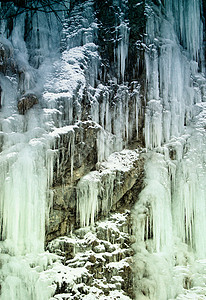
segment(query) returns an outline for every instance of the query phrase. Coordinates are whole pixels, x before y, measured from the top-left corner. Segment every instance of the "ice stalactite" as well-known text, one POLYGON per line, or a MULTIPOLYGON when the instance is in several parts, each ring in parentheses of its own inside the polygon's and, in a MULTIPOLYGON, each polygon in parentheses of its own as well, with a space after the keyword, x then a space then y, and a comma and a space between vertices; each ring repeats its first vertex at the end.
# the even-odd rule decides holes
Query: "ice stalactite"
POLYGON ((147 105, 147 107, 145 115, 145 140, 146 148, 148 149, 152 149, 156 147, 160 147, 162 142, 162 106, 160 102, 161 101, 154 100, 150 100, 147 105))
MULTIPOLYGON (((11 119, 12 131, 6 131, 5 124, 2 129, 5 140, 4 149, 1 153, 0 167, 1 173, 0 217, 1 225, 1 249, 2 267, 0 272, 1 278, 1 299, 10 299, 14 300, 19 299, 48 299, 54 289, 47 288, 44 282, 39 279, 39 272, 45 268, 36 269, 37 265, 33 257, 44 251, 45 231, 45 227, 46 219, 50 205, 47 201, 52 198, 48 194, 48 188, 52 181, 53 158, 52 154, 47 156, 47 149, 49 152, 49 144, 43 137, 44 130, 36 127, 35 121, 41 122, 41 117, 31 114, 29 119, 28 115, 28 124, 24 124, 21 132, 19 125, 23 117, 13 113, 13 119, 11 119), (40 289, 43 288, 45 292, 41 294, 40 289), (27 131, 24 130, 26 126, 27 131)), ((38 262, 39 266, 46 258, 43 253, 38 262)), ((9 120, 5 118, 4 123, 9 120)))
POLYGON ((145 168, 146 172, 145 183, 145 187, 141 192, 134 208, 134 232, 136 237, 136 241, 134 248, 136 253, 134 258, 135 262, 134 268, 135 276, 134 286, 136 298, 134 299, 149 299, 154 300, 158 299, 162 300, 169 299, 174 296, 174 285, 172 277, 173 263, 172 255, 173 237, 171 206, 171 195, 170 191, 171 187, 170 178, 166 161, 163 154, 157 153, 151 153, 147 161, 145 168))
POLYGON ((116 145, 115 140, 115 139, 114 135, 108 133, 101 129, 100 129, 98 133, 97 134, 97 144, 98 158, 98 162, 101 162, 108 158, 110 154, 114 151, 116 145))
POLYGON ((172 20, 175 31, 178 37, 180 43, 188 52, 191 58, 196 61, 200 62, 200 66, 202 64, 201 61, 203 61, 203 50, 202 46, 203 36, 203 25, 201 17, 201 1, 186 1, 183 0, 179 1, 165 1, 166 14, 170 17, 172 16, 172 20))
MULTIPOLYGON (((200 294, 204 285, 201 280, 201 267, 195 271, 199 273, 199 280, 193 281, 194 275, 192 269, 194 266, 194 259, 205 259, 205 241, 204 237, 205 223, 205 194, 206 192, 204 183, 206 174, 205 163, 205 138, 202 130, 205 122, 204 113, 198 117, 202 120, 200 127, 189 132, 193 134, 177 138, 163 148, 159 147, 156 153, 154 151, 149 153, 145 169, 146 174, 145 181, 145 187, 141 192, 134 209, 134 222, 136 238, 136 258, 135 269, 138 273, 135 283, 137 289, 136 294, 137 300, 143 293, 150 299, 183 299, 174 297, 184 292, 184 288, 196 292, 195 297, 200 294), (137 260, 143 260, 145 263, 141 265, 137 260), (171 281, 168 287, 167 280, 171 281), (190 282, 187 287, 186 281, 190 282), (162 154, 158 153, 159 150, 162 154)), ((190 299, 190 291, 188 295, 185 299, 190 299)))
MULTIPOLYGON (((177 2, 167 1, 165 5, 165 12, 168 18, 164 18, 160 10, 156 15, 153 10, 148 10, 148 15, 146 30, 147 31, 145 57, 147 85, 147 93, 146 97, 148 102, 147 111, 150 110, 151 100, 160 101, 160 107, 162 104, 163 110, 159 115, 162 120, 162 131, 159 127, 160 118, 153 120, 153 136, 159 136, 159 145, 168 140, 173 136, 180 136, 184 131, 184 126, 188 123, 192 116, 192 106, 196 103, 201 101, 200 93, 201 85, 196 84, 196 78, 198 70, 197 66, 202 60, 202 48, 203 26, 200 15, 200 5, 199 1, 194 2, 190 0, 187 4, 185 1, 177 2), (193 29, 190 30, 191 21, 191 17, 194 22, 193 29), (181 38, 184 40, 182 45, 184 49, 180 46, 181 38), (194 65, 196 65, 196 69, 194 72, 194 65), (186 8, 183 10, 183 5, 186 8)), ((146 144, 150 149, 153 142, 149 142, 148 138, 147 123, 146 124, 145 132, 146 136, 146 144)), ((158 146, 156 142, 152 147, 158 146)))
POLYGON ((13 164, 4 162, 2 162, 3 167, 1 173, 3 176, 2 180, 3 184, 1 187, 1 221, 3 229, 2 238, 5 242, 9 244, 9 248, 12 253, 17 254, 28 252, 34 252, 43 251, 44 247, 45 223, 45 202, 46 174, 44 171, 44 162, 38 157, 39 167, 33 160, 33 154, 32 146, 28 149, 24 149, 20 155, 14 152, 11 155, 10 160, 16 156, 19 158, 13 164), (36 210, 41 207, 40 211, 36 210), (37 171, 42 169, 42 172, 37 171))
MULTIPOLYGON (((99 100, 100 104, 98 103, 101 115, 100 116, 100 124, 104 129, 99 131, 97 143, 98 147, 98 153, 99 161, 106 159, 112 152, 117 151, 121 151, 125 147, 133 140, 135 135, 138 140, 139 115, 141 110, 141 106, 139 92, 139 86, 136 86, 132 94, 125 86, 119 86, 112 104, 109 103, 108 95, 109 91, 103 94, 103 101, 99 100)), ((101 99, 99 96, 97 99, 101 99)), ((101 88, 100 91, 101 94, 101 88)))
POLYGON ((173 238, 172 229, 171 201, 171 193, 170 178, 168 170, 167 165, 164 159, 164 155, 155 153, 154 152, 149 159, 145 167, 146 171, 146 177, 145 182, 146 186, 140 194, 139 197, 139 201, 137 202, 135 210, 140 217, 137 216, 136 220, 141 223, 136 226, 137 233, 140 229, 140 232, 138 236, 138 240, 142 242, 151 240, 151 244, 147 244, 149 248, 154 249, 151 251, 158 252, 163 252, 171 247, 173 238))
POLYGON ((117 32, 117 49, 115 49, 114 57, 117 61, 118 71, 119 81, 123 81, 124 83, 125 72, 126 60, 128 55, 129 37, 129 33, 130 31, 128 26, 125 22, 121 22, 121 24, 116 28, 117 32))
POLYGON ((94 225, 94 221, 98 211, 98 190, 99 190, 98 186, 101 182, 95 177, 95 173, 93 179, 91 176, 87 179, 86 177, 82 179, 79 183, 77 187, 77 201, 78 213, 80 217, 80 226, 82 227, 92 225, 94 225))
MULTIPOLYGON (((51 168, 57 167, 56 168, 56 178, 61 178, 60 180, 64 186, 65 181, 64 176, 65 172, 65 163, 67 163, 67 167, 69 166, 70 170, 71 182, 73 179, 74 160, 75 134, 75 127, 77 128, 77 126, 75 126, 69 125, 71 126, 65 126, 60 128, 56 128, 56 129, 49 133, 50 147, 53 149, 49 149, 50 164, 51 168)), ((52 184, 52 182, 50 179, 50 184, 52 184)), ((52 172, 51 175, 53 175, 52 172)))
POLYGON ((82 178, 79 182, 77 186, 77 216, 79 216, 80 224, 81 227, 93 225, 99 212, 103 215, 106 214, 112 205, 112 198, 114 186, 114 180, 116 180, 117 172, 108 169, 103 171, 100 173, 96 171, 90 173, 82 178))

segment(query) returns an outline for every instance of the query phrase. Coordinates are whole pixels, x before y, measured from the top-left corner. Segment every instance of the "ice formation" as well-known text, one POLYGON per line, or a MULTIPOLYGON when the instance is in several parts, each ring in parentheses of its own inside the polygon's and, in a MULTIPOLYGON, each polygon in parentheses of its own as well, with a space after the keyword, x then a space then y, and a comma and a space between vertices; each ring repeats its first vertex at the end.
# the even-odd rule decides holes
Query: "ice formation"
MULTIPOLYGON (((76 217, 81 227, 95 226, 96 218, 99 212, 105 216, 113 204, 115 195, 122 196, 123 175, 134 169, 134 163, 140 158, 137 150, 122 150, 132 143, 139 142, 143 135, 145 146, 145 186, 139 195, 133 211, 133 231, 136 238, 134 264, 136 299, 164 300, 168 299, 205 299, 205 267, 206 245, 205 234, 206 222, 205 214, 206 142, 205 138, 206 118, 206 86, 204 68, 202 5, 200 0, 179 0, 158 1, 159 5, 145 3, 146 31, 141 46, 144 51, 145 75, 144 96, 137 78, 132 82, 132 88, 125 82, 129 49, 130 23, 121 16, 120 22, 115 28, 115 45, 112 53, 117 72, 117 78, 106 77, 101 70, 102 62, 96 43, 98 36, 98 25, 94 13, 93 1, 88 0, 74 6, 70 14, 62 13, 63 29, 53 14, 25 13, 18 15, 10 35, 5 21, 1 22, 0 43, 10 55, 10 72, 0 75, 1 96, 0 127, 0 195, 1 253, 2 267, 0 271, 1 300, 56 299, 69 299, 70 295, 60 293, 52 298, 57 288, 64 282, 76 289, 76 282, 85 276, 90 276, 85 267, 67 267, 62 264, 60 256, 44 252, 45 228, 52 203, 52 187, 54 172, 60 177, 65 161, 69 159, 71 184, 74 176, 75 152, 75 139, 79 137, 80 143, 84 144, 81 127, 87 123, 96 130, 95 143, 97 154, 96 170, 82 177, 76 187, 76 217), (17 100, 23 93, 36 93, 41 101, 24 115, 20 115, 17 110, 17 100), (29 19, 32 25, 30 39, 25 42, 26 25, 29 19)), ((112 221, 98 224, 100 231, 112 231, 124 239, 124 235, 112 221)), ((104 284, 100 279, 98 289, 92 289, 83 299, 102 299, 101 290, 104 284)), ((110 270, 122 269, 128 266, 127 258, 118 262, 109 262, 106 267, 110 270)), ((129 299, 123 292, 116 289, 111 291, 107 299, 129 299)), ((101 252, 105 245, 112 247, 116 242, 108 236, 94 252, 101 252)), ((71 242, 86 244, 92 236, 88 234, 83 240, 71 242)), ((66 0, 65 5, 69 10, 74 3, 66 0)), ((127 1, 113 1, 115 5, 126 4, 127 1)), ((114 273, 113 280, 118 283, 119 278, 114 273)), ((66 184, 62 175, 61 184, 66 184)), ((118 284, 109 286, 115 289, 118 284)))
POLYGON ((205 259, 205 253, 205 202, 205 131, 205 105, 204 101, 205 91, 205 80, 203 70, 202 52, 203 46, 203 26, 200 16, 201 3, 198 1, 194 2, 176 1, 165 1, 164 18, 161 9, 161 4, 157 11, 147 7, 147 30, 145 60, 146 64, 147 92, 147 103, 145 117, 145 140, 146 146, 149 151, 145 168, 146 174, 145 187, 140 194, 134 210, 134 217, 136 221, 135 228, 137 239, 136 248, 137 254, 136 272, 139 273, 136 278, 137 299, 177 299, 205 299, 205 282, 201 270, 204 260, 199 261, 199 277, 196 281, 192 270, 193 259, 205 259), (145 257, 144 263, 137 262, 145 257), (170 285, 166 284, 169 279, 170 285))

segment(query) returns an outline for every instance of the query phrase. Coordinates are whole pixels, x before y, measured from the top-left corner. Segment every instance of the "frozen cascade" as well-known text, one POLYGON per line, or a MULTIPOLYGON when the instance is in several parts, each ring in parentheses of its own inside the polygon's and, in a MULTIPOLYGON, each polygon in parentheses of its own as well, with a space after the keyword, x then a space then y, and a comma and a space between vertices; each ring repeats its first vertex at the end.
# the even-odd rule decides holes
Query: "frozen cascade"
POLYGON ((165 1, 165 6, 168 16, 172 16, 172 20, 174 28, 176 32, 181 45, 186 48, 189 53, 191 58, 200 63, 201 66, 203 59, 203 50, 202 46, 203 36, 203 25, 202 21, 200 17, 201 13, 201 1, 187 1, 182 0, 178 1, 165 1), (174 16, 175 13, 175 18, 174 16))
POLYGON ((56 37, 56 30, 55 21, 52 35, 52 26, 48 25, 51 20, 46 19, 41 13, 30 19, 36 29, 35 34, 39 26, 44 28, 44 34, 38 37, 38 46, 37 39, 33 37, 29 45, 38 50, 36 54, 30 52, 24 39, 26 13, 18 16, 10 38, 7 40, 2 25, 2 32, 0 42, 10 48, 10 52, 18 67, 18 77, 14 75, 8 76, 1 75, 0 80, 2 91, 2 106, 0 114, 1 144, 0 169, 0 207, 1 241, 0 245, 1 251, 1 267, 0 271, 1 293, 1 299, 21 300, 36 299, 49 299, 55 288, 46 278, 41 278, 40 273, 50 265, 56 258, 44 253, 45 231, 45 224, 47 220, 50 203, 49 188, 52 182, 54 157, 50 149, 53 139, 46 137, 47 130, 51 130, 53 124, 45 121, 49 112, 38 109, 29 111, 24 117, 17 112, 17 100, 23 93, 33 92, 40 93, 43 85, 43 79, 51 69, 47 63, 54 55, 59 47, 56 37), (38 66, 40 60, 42 64, 40 69, 34 69, 31 65, 38 66))
POLYGON ((148 159, 145 168, 146 173, 145 182, 145 187, 139 195, 139 201, 135 204, 134 212, 136 239, 135 250, 136 248, 137 255, 135 268, 139 275, 136 278, 137 299, 143 294, 148 296, 149 299, 199 299, 197 297, 201 295, 205 295, 205 246, 205 202, 206 190, 205 186, 206 166, 205 162, 206 148, 206 144, 204 128, 206 121, 205 117, 206 107, 204 102, 197 107, 202 107, 202 111, 195 119, 195 127, 189 128, 187 134, 173 140, 164 147, 156 148, 156 152, 149 152, 147 155, 148 159), (143 260, 144 264, 139 263, 138 260, 143 260), (148 273, 147 277, 144 274, 146 269, 148 273), (166 285, 169 279, 170 285, 166 285))
POLYGON ((1 175, 0 216, 1 222, 1 251, 2 267, 0 272, 1 278, 1 299, 23 300, 24 299, 47 299, 53 291, 53 288, 46 288, 45 283, 39 279, 39 271, 43 270, 47 265, 44 255, 40 256, 37 263, 33 257, 44 251, 45 227, 45 219, 49 204, 46 199, 48 199, 47 190, 52 179, 50 177, 52 173, 50 169, 53 165, 53 156, 46 155, 49 144, 45 138, 35 138, 43 131, 38 127, 36 122, 41 123, 41 116, 30 114, 27 126, 32 126, 27 132, 21 130, 20 125, 23 118, 15 113, 12 118, 4 119, 3 132, 5 139, 4 150, 1 154, 1 159, 0 163, 1 175), (37 266, 40 266, 43 264, 38 271, 37 266), (45 292, 41 293, 41 287, 45 292), (35 129, 30 129, 34 126, 35 129), (17 126, 14 125, 16 121, 17 126))
POLYGON ((145 180, 146 182, 146 186, 139 196, 139 201, 137 205, 137 211, 139 210, 142 215, 144 213, 145 220, 141 214, 141 218, 136 218, 141 221, 141 225, 136 226, 138 231, 141 227, 141 232, 140 241, 148 240, 152 238, 154 244, 149 246, 156 252, 164 251, 164 247, 166 249, 172 245, 172 223, 171 208, 170 179, 166 163, 162 154, 157 154, 155 153, 149 160, 145 167, 147 176, 145 180), (145 207, 145 211, 141 211, 143 207, 145 207))
POLYGON ((81 179, 81 180, 78 185, 77 198, 78 211, 80 218, 80 223, 81 227, 92 225, 94 225, 94 221, 97 214, 98 208, 98 190, 99 190, 98 186, 101 182, 95 177, 94 173, 94 178, 90 177, 87 181, 87 178, 81 179))
POLYGON ((20 153, 16 152, 7 154, 8 161, 1 161, 2 186, 1 187, 1 217, 3 230, 2 237, 12 253, 17 254, 25 254, 25 251, 32 252, 43 251, 44 245, 45 226, 44 222, 45 208, 45 193, 47 182, 47 177, 46 170, 44 167, 44 161, 41 157, 40 154, 42 150, 38 144, 35 154, 35 144, 33 147, 32 143, 39 143, 34 141, 30 141, 31 146, 27 148, 24 144, 24 149, 20 153), (37 207, 41 208, 38 213, 37 207), (27 216, 24 216, 25 212, 27 216))
POLYGON ((135 280, 136 290, 136 299, 150 299, 154 300, 177 299, 205 299, 205 229, 205 198, 206 194, 205 183, 206 174, 205 155, 206 148, 205 133, 205 103, 204 74, 198 73, 204 70, 203 48, 203 25, 201 17, 201 1, 165 1, 165 7, 146 8, 148 16, 146 28, 147 34, 146 38, 145 53, 147 87, 145 119, 145 143, 148 150, 154 150, 148 152, 145 167, 145 187, 140 194, 134 209, 134 227, 136 234, 136 255, 135 266, 137 275, 135 280), (163 10, 166 17, 161 14, 163 10))
POLYGON ((147 107, 145 115, 145 141, 148 149, 152 149, 156 147, 160 147, 161 146, 162 136, 162 106, 160 102, 161 101, 154 100, 150 100, 147 105, 147 107))
POLYGON ((148 110, 151 111, 149 119, 148 117, 149 113, 146 113, 145 128, 145 140, 147 148, 155 147, 168 141, 171 136, 178 136, 183 133, 184 127, 192 116, 192 105, 201 101, 201 96, 200 88, 196 87, 195 77, 198 70, 198 52, 201 56, 203 30, 203 26, 200 17, 200 5, 199 1, 189 1, 188 7, 185 1, 181 1, 188 8, 182 11, 183 6, 178 1, 166 1, 166 17, 165 19, 159 10, 157 16, 150 7, 146 28, 147 32, 146 43, 147 47, 145 53, 146 72, 147 84, 147 92, 148 110), (163 108, 161 112, 151 113, 154 108, 150 109, 151 101, 159 101, 163 108), (184 50, 180 46, 180 40, 177 39, 183 36, 179 31, 183 31, 184 27, 184 50), (188 28, 188 21, 192 18, 193 26, 193 31, 188 28), (152 126, 153 133, 148 136, 148 126, 152 126), (159 118, 151 118, 151 114, 159 114, 159 118), (190 52, 193 59, 187 57, 190 52), (159 128, 161 122, 162 124, 162 129, 159 128), (187 15, 192 11, 191 16, 187 15), (177 14, 181 15, 177 19, 177 14))
POLYGON ((202 238, 205 234, 204 232, 205 228, 205 213, 206 209, 205 204, 205 198, 206 194, 205 185, 206 167, 205 163, 206 153, 205 144, 206 146, 205 134, 203 130, 205 122, 205 112, 200 114, 200 119, 197 123, 197 128, 194 134, 191 135, 187 141, 186 147, 189 148, 182 161, 178 165, 176 176, 174 182, 175 190, 174 188, 172 210, 174 217, 174 227, 176 234, 176 236, 180 238, 182 242, 188 243, 190 247, 195 250, 197 257, 202 259, 205 258, 206 252, 206 242, 204 238, 202 238))
MULTIPOLYGON (((132 81, 131 86, 124 82, 129 49, 130 25, 126 20, 121 19, 120 25, 115 28, 116 36, 116 45, 114 49, 114 58, 118 71, 117 78, 107 78, 109 84, 105 87, 100 81, 102 61, 96 43, 98 36, 98 25, 94 16, 93 0, 74 5, 74 1, 65 1, 68 8, 74 7, 70 15, 64 14, 65 19, 61 44, 61 53, 59 53, 58 26, 50 14, 45 24, 44 15, 36 14, 32 22, 33 30, 30 39, 25 41, 24 31, 27 20, 25 15, 18 16, 9 40, 0 36, 0 41, 9 48, 18 66, 18 76, 0 76, 2 107, 0 114, 0 137, 1 145, 0 168, 0 182, 1 266, 0 272, 1 290, 1 299, 22 300, 34 299, 47 300, 55 293, 55 281, 61 289, 61 276, 68 278, 68 285, 73 284, 68 273, 73 271, 62 265, 57 256, 44 252, 45 226, 52 201, 52 191, 48 190, 52 184, 54 175, 61 177, 62 189, 66 183, 61 171, 67 162, 69 166, 70 184, 74 182, 75 164, 81 163, 81 156, 77 160, 76 142, 83 146, 83 126, 88 122, 89 128, 96 132, 94 146, 97 151, 97 163, 89 174, 82 176, 75 187, 76 211, 77 224, 83 227, 94 226, 99 212, 104 217, 115 203, 115 197, 124 197, 122 175, 130 173, 139 157, 138 151, 122 150, 131 142, 141 141, 143 134, 145 142, 145 185, 139 196, 133 212, 136 257, 134 267, 136 272, 135 285, 137 299, 163 300, 174 299, 191 299, 191 294, 195 297, 205 290, 204 259, 206 254, 205 227, 205 178, 206 174, 205 133, 205 106, 202 100, 205 96, 205 77, 199 72, 204 70, 202 43, 203 37, 203 24, 200 17, 201 11, 201 1, 170 0, 155 6, 146 6, 147 17, 144 49, 146 73, 145 97, 141 95, 142 91, 138 81, 132 81), (38 105, 23 116, 18 114, 16 106, 16 99, 26 92, 43 95, 38 105)), ((80 280, 88 270, 78 269, 74 275, 80 280)), ((119 5, 128 1, 112 1, 119 5)), ((129 181, 135 180, 135 171, 129 181)))

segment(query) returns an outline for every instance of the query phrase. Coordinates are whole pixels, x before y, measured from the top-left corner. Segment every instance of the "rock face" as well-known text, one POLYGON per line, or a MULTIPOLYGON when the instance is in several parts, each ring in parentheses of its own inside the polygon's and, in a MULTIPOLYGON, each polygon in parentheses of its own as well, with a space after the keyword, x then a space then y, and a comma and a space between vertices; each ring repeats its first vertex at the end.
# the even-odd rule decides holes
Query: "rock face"
POLYGON ((51 209, 46 233, 47 248, 50 252, 61 256, 64 270, 60 266, 58 283, 56 287, 55 299, 82 299, 87 295, 91 295, 96 298, 103 297, 110 297, 128 300, 134 298, 132 260, 134 252, 131 247, 133 243, 130 211, 142 188, 144 175, 144 154, 142 150, 125 150, 111 154, 105 162, 98 162, 98 148, 97 141, 102 128, 92 121, 80 122, 74 127, 67 127, 56 130, 53 134, 55 140, 53 148, 58 150, 52 190, 53 196, 53 205, 51 209))
POLYGON ((11 44, 7 41, 3 39, 0 39, 0 72, 6 75, 14 74, 17 70, 16 62, 15 62, 12 51, 11 44))
POLYGON ((28 110, 34 106, 34 105, 39 103, 38 98, 37 99, 36 95, 32 94, 26 94, 24 95, 23 95, 21 99, 18 102, 18 109, 19 113, 24 115, 28 110))
POLYGON ((0 109, 2 105, 2 89, 0 85, 0 109))
MULTIPOLYGON (((135 200, 128 193, 135 185, 137 190, 141 189, 144 171, 144 159, 142 153, 137 151, 123 151, 119 153, 112 154, 105 163, 97 163, 95 152, 95 147, 89 147, 91 140, 91 145, 95 145, 95 135, 91 135, 87 140, 87 148, 81 153, 81 148, 74 144, 73 146, 75 150, 72 158, 64 153, 63 157, 70 157, 69 161, 65 160, 63 165, 64 169, 61 170, 61 163, 59 164, 59 171, 57 171, 62 177, 57 178, 57 184, 61 179, 65 179, 63 185, 54 184, 53 191, 53 207, 50 214, 49 223, 47 229, 47 241, 55 237, 61 235, 65 235, 75 228, 82 226, 87 226, 92 222, 94 225, 94 220, 107 216, 110 211, 121 210, 126 208, 130 209, 135 200), (72 177, 71 174, 71 158, 73 162, 72 177), (91 198, 91 194, 95 192, 96 198, 91 198), (96 170, 89 173, 88 172, 96 167, 96 170), (81 167, 79 167, 79 160, 81 163, 81 167), (74 153, 80 150, 80 153, 74 153), (95 180, 94 184, 91 183, 95 180)), ((95 132, 95 126, 87 130, 95 132)), ((76 134, 82 128, 76 128, 76 134)), ((66 142, 65 149, 68 149, 66 142)), ((69 137, 68 132, 66 137, 69 137)), ((99 128, 96 129, 97 133, 99 128)))

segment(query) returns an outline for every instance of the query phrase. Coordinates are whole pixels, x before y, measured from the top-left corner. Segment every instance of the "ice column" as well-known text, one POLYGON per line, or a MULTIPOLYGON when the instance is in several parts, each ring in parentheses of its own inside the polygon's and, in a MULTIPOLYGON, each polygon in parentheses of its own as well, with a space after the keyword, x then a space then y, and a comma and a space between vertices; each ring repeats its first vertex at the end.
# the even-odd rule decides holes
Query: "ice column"
POLYGON ((77 208, 80 219, 80 226, 83 227, 85 226, 94 225, 94 223, 95 217, 98 211, 98 197, 99 187, 100 183, 98 178, 97 178, 93 172, 93 176, 91 175, 86 176, 82 178, 79 182, 77 186, 77 208))
POLYGON ((36 149, 31 145, 27 147, 19 153, 12 152, 7 155, 2 157, 0 166, 1 170, 1 196, 0 194, 1 211, 2 237, 8 244, 10 251, 16 254, 23 254, 27 252, 34 252, 43 251, 44 247, 45 223, 45 209, 46 197, 45 193, 47 185, 47 176, 44 161, 40 155, 38 158, 38 149, 36 149), (33 158, 37 155, 36 160, 33 158))
POLYGON ((205 182, 206 175, 205 154, 205 140, 203 132, 199 132, 196 136, 193 136, 188 140, 189 148, 183 160, 179 163, 176 174, 176 178, 174 182, 175 188, 173 198, 172 210, 176 235, 180 238, 182 242, 187 243, 195 252, 198 258, 205 258, 206 252, 206 242, 205 235, 206 221, 205 216, 206 208, 205 199, 206 195, 205 182))
POLYGON ((138 234, 137 240, 142 241, 152 240, 152 248, 154 252, 167 251, 171 248, 172 242, 172 227, 171 204, 170 179, 167 165, 162 154, 155 153, 152 154, 147 163, 145 168, 146 176, 145 182, 146 186, 142 191, 139 196, 139 200, 135 207, 135 218, 137 223, 140 222, 137 227, 136 226, 138 234))
POLYGON ((151 100, 148 103, 145 115, 145 140, 147 149, 153 149, 153 148, 161 146, 162 138, 162 106, 160 102, 161 101, 151 100))
POLYGON ((116 57, 117 55, 118 74, 119 80, 120 80, 124 81, 125 69, 126 61, 128 54, 129 36, 129 29, 126 23, 122 22, 118 27, 117 29, 117 33, 118 43, 116 57))

